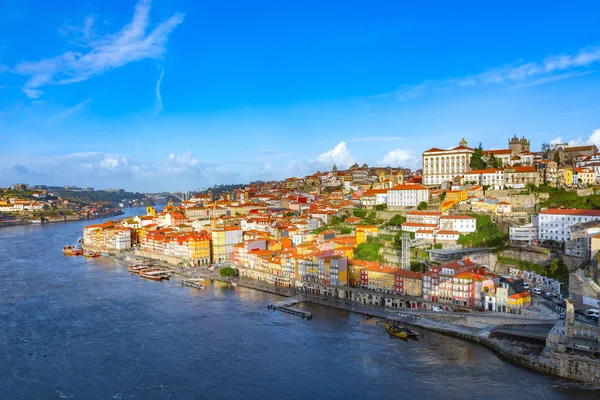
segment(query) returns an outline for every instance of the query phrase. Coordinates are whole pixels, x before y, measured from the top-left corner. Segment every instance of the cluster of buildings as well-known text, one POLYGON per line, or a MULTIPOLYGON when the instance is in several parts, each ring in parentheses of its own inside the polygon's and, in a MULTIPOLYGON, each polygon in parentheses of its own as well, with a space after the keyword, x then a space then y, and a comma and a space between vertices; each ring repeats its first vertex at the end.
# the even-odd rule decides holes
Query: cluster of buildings
POLYGON ((426 186, 465 185, 481 185, 496 190, 525 188, 529 185, 539 185, 543 183, 557 187, 583 187, 596 184, 600 178, 600 155, 595 145, 573 146, 566 144, 554 144, 551 148, 535 153, 530 151, 530 140, 514 137, 508 140, 508 149, 484 150, 481 157, 491 168, 475 170, 469 167, 476 149, 469 147, 464 139, 460 142, 459 146, 449 149, 432 148, 422 153, 422 184, 426 186))
POLYGON ((4 213, 8 217, 13 217, 25 218, 42 215, 45 219, 62 218, 62 216, 67 215, 77 219, 90 219, 109 215, 116 212, 116 209, 109 204, 104 203, 72 201, 61 197, 54 193, 40 186, 32 187, 26 184, 13 184, 8 191, 0 189, 0 213, 4 213), (24 192, 28 193, 26 196, 20 195, 24 192))

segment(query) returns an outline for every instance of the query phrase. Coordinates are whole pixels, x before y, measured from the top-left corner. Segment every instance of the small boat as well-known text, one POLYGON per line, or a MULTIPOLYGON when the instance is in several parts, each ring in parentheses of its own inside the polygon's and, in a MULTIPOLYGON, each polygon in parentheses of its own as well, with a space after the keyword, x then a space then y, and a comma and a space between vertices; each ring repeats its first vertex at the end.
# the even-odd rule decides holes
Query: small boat
POLYGON ((393 336, 404 339, 408 337, 407 333, 401 330, 399 330, 392 325, 390 324, 386 324, 386 326, 387 332, 393 336))
POLYGON ((237 287, 237 283, 235 282, 231 282, 231 284, 233 287, 237 287))
POLYGON ((163 270, 155 270, 151 271, 144 271, 140 272, 141 276, 147 279, 158 281, 162 281, 164 279, 169 279, 170 275, 170 274, 163 270))
POLYGON ((140 265, 132 265, 128 267, 128 270, 133 273, 139 273, 144 270, 150 270, 152 266, 148 265, 138 264, 140 265))
POLYGON ((393 322, 387 322, 385 327, 389 326, 393 327, 396 331, 403 332, 405 333, 407 337, 413 338, 417 338, 419 334, 415 331, 409 328, 402 326, 395 321, 391 321, 393 322))
POLYGON ((83 255, 83 251, 81 248, 74 246, 70 246, 68 245, 63 247, 63 254, 73 256, 83 255))
POLYGON ((96 258, 100 257, 100 254, 98 253, 86 251, 85 253, 84 251, 84 257, 89 258, 96 258))

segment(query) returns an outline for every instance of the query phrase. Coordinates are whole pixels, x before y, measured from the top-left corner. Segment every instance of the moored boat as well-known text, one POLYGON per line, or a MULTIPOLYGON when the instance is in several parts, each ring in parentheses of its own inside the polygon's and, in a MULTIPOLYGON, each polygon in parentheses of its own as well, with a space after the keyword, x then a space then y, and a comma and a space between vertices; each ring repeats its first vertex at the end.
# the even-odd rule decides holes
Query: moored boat
POLYGON ((151 268, 151 266, 149 265, 140 264, 136 265, 132 265, 128 267, 128 270, 133 273, 138 273, 138 274, 144 270, 150 270, 151 268))
POLYGON ((67 245, 63 247, 63 254, 73 256, 83 255, 83 252, 81 248, 74 246, 67 245))
POLYGON ((86 251, 85 253, 84 251, 84 257, 89 258, 96 258, 100 257, 100 254, 98 253, 86 251))
POLYGON ((140 272, 140 275, 144 278, 157 281, 161 281, 164 279, 169 279, 170 275, 170 274, 163 270, 154 270, 148 271, 144 270, 140 272))
POLYGON ((399 324, 395 321, 391 321, 393 322, 388 322, 386 323, 386 327, 390 326, 396 331, 405 333, 407 337, 413 338, 417 338, 419 334, 415 331, 409 328, 403 326, 399 324))
POLYGON ((386 326, 387 332, 393 336, 400 338, 404 338, 404 339, 408 337, 407 333, 401 330, 399 330, 391 324, 386 324, 386 326))

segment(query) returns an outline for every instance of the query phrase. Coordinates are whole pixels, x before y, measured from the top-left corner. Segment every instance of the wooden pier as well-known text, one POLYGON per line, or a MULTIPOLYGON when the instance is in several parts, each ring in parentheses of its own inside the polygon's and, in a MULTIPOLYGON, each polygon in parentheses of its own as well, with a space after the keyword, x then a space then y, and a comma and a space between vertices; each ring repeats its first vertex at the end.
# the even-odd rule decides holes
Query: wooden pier
POLYGON ((188 279, 182 281, 182 286, 192 287, 193 288, 200 289, 204 289, 207 287, 201 283, 202 281, 203 283, 204 279, 188 279))
POLYGON ((312 315, 310 312, 297 309, 292 307, 298 303, 298 301, 294 299, 287 299, 281 302, 270 304, 268 305, 268 309, 280 311, 294 315, 302 317, 303 319, 310 320, 312 319, 312 315))

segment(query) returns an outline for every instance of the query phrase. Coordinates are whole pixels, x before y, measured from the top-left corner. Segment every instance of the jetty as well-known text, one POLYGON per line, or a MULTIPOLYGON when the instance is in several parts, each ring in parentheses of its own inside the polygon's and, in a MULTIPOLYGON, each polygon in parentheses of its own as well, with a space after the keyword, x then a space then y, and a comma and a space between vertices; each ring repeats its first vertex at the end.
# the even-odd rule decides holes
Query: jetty
POLYGON ((202 281, 203 283, 204 279, 185 279, 187 280, 182 280, 182 286, 192 287, 193 288, 200 289, 204 289, 207 287, 201 283, 202 281))
POLYGON ((298 300, 291 298, 279 302, 273 303, 268 305, 268 309, 280 311, 294 315, 302 317, 303 319, 310 320, 312 319, 312 315, 310 312, 293 308, 294 305, 298 304, 298 300))

